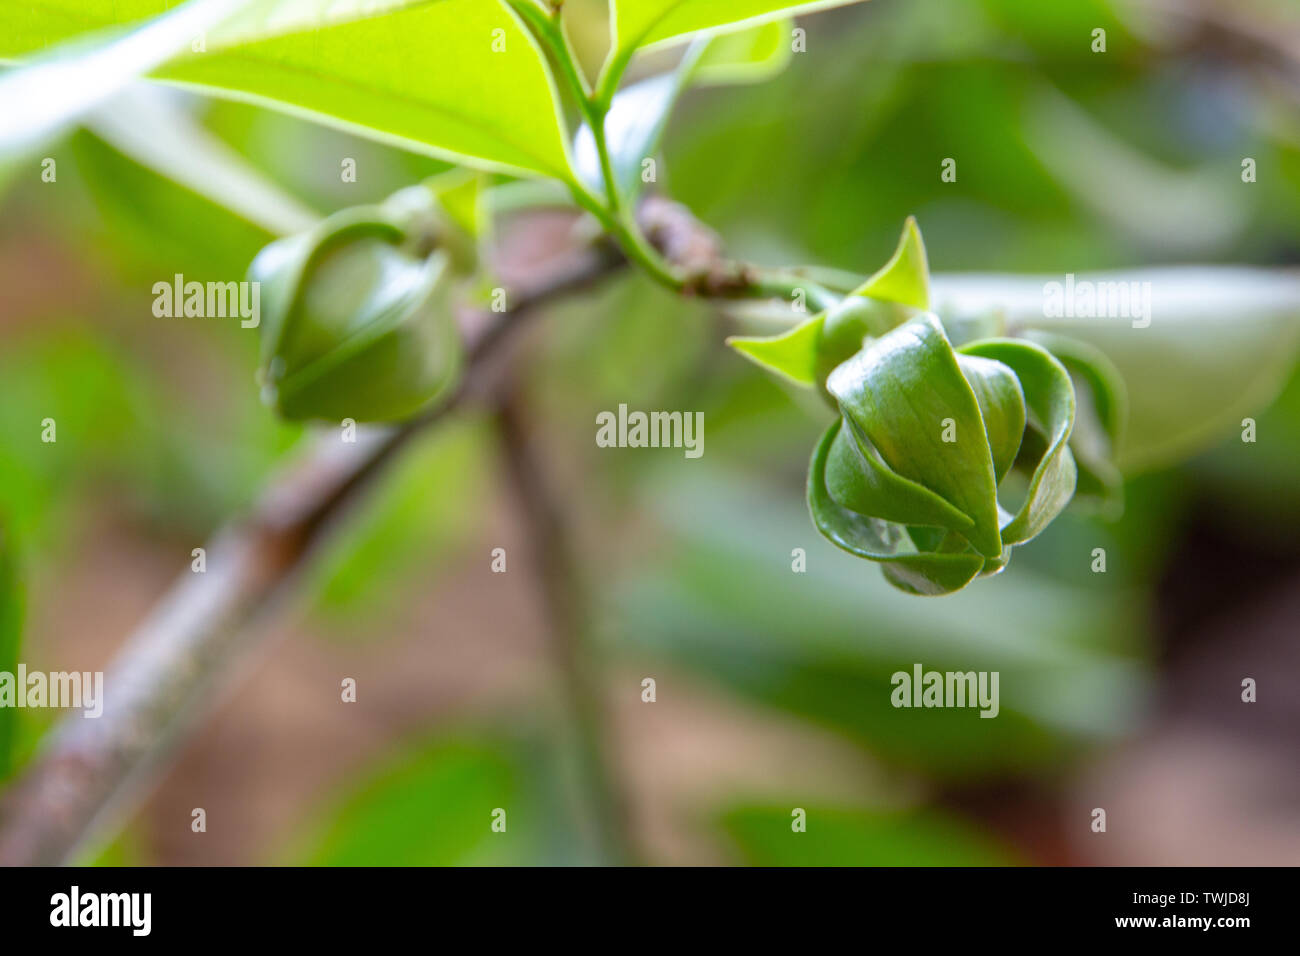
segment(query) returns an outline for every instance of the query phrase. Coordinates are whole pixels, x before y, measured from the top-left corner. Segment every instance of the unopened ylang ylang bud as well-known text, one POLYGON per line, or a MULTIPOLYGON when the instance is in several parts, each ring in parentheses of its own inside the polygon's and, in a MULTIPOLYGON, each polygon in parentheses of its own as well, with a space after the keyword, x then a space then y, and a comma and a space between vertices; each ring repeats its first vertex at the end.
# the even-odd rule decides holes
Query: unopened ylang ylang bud
POLYGON ((263 310, 260 378, 264 400, 286 419, 392 421, 410 417, 444 393, 459 368, 461 347, 451 311, 450 295, 460 248, 442 240, 433 218, 432 201, 426 209, 401 194, 383 205, 352 208, 336 213, 308 232, 273 242, 261 251, 250 267, 250 279, 261 282, 263 310))
POLYGON ((1070 375, 1046 349, 1024 340, 985 339, 954 350, 937 318, 927 312, 874 339, 829 373, 825 387, 841 412, 814 451, 808 482, 809 506, 818 530, 842 549, 881 563, 887 580, 906 591, 934 595, 959 590, 978 575, 995 573, 1007 565, 1012 547, 1033 538, 1067 505, 1075 489, 1076 465, 1068 444, 1076 410, 1070 375), (999 490, 1014 471, 1023 475, 1016 506, 999 500, 999 490))

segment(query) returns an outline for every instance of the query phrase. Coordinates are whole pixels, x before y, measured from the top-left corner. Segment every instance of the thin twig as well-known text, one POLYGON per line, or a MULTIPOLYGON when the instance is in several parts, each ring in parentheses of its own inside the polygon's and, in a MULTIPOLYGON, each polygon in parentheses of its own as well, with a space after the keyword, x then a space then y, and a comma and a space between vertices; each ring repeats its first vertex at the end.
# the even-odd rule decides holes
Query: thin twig
POLYGON ((555 494, 542 460, 533 451, 534 438, 519 388, 513 387, 504 396, 496 416, 509 483, 520 506, 546 619, 550 647, 564 686, 566 711, 562 737, 576 770, 575 800, 579 827, 584 828, 597 860, 604 863, 631 863, 634 843, 628 831, 627 802, 608 751, 608 708, 602 699, 597 652, 591 640, 590 608, 585 596, 583 569, 579 565, 559 496, 555 494))

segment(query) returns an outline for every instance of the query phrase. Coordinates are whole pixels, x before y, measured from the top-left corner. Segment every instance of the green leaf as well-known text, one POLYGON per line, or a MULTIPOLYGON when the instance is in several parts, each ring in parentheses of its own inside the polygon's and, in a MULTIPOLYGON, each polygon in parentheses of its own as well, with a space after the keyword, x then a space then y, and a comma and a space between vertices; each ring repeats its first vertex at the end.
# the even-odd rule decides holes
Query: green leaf
MULTIPOLYGON (((23 611, 23 598, 17 572, 11 536, 6 527, 0 523, 0 672, 16 673, 21 639, 23 611)), ((17 733, 18 710, 12 707, 0 707, 0 781, 4 780, 12 769, 13 749, 17 733)))
POLYGON ((722 823, 748 865, 773 867, 796 866, 1004 866, 1014 862, 1012 855, 969 824, 933 810, 893 812, 807 806, 806 832, 793 832, 791 809, 785 806, 751 806, 732 809, 723 816, 722 823))
POLYGON ((548 66, 534 38, 505 7, 492 0, 443 0, 375 18, 241 45, 230 51, 187 56, 156 74, 163 78, 198 85, 206 92, 272 107, 363 135, 467 165, 512 173, 539 173, 568 181, 572 178, 565 132, 548 66))
POLYGON ((895 253, 885 265, 850 294, 897 303, 924 311, 930 308, 928 263, 924 246, 915 217, 909 216, 905 223, 903 233, 895 253))
POLYGON ((818 0, 792 3, 787 0, 611 0, 611 49, 605 70, 621 70, 633 52, 639 49, 673 41, 698 31, 717 29, 737 29, 770 19, 847 5, 858 0, 818 0))
POLYGON ((771 79, 785 69, 793 54, 790 39, 794 22, 787 17, 763 23, 751 29, 718 35, 712 38, 694 66, 691 79, 694 85, 722 85, 756 83, 771 79))
POLYGON ((484 490, 490 478, 491 437, 478 420, 458 418, 412 442, 319 553, 301 586, 304 602, 313 609, 314 632, 377 641, 402 632, 394 622, 419 592, 432 584, 470 544, 484 513, 484 490))
MULTIPOLYGON (((253 102, 446 159, 495 170, 570 178, 566 137, 547 65, 532 37, 497 0, 390 0, 379 8, 384 16, 364 18, 370 7, 361 0, 346 0, 337 12, 328 0, 254 0, 247 4, 201 0, 158 18, 120 40, 99 38, 76 49, 52 51, 51 58, 0 81, 0 105, 11 106, 20 120, 10 141, 24 147, 53 131, 53 121, 66 122, 141 73, 198 86, 203 92, 253 102), (190 44, 207 30, 204 52, 194 52, 190 44), (39 111, 29 108, 39 87, 39 111)), ((122 13, 106 2, 93 4, 84 18, 49 10, 0 46, 0 57, 12 58, 39 48, 49 38, 64 38, 84 27, 112 25, 122 13)), ((139 2, 124 11, 132 17, 159 10, 164 4, 139 2)))
POLYGON ((86 0, 74 5, 38 2, 0 7, 0 62, 30 55, 63 41, 77 41, 47 51, 0 80, 0 114, 7 118, 0 140, 0 160, 29 151, 120 90, 125 84, 200 42, 210 51, 255 37, 318 28, 396 9, 422 0, 198 0, 177 6, 162 0, 86 0))
POLYGON ((929 277, 925 250, 915 218, 910 216, 906 221, 897 247, 891 259, 871 277, 856 288, 836 306, 812 317, 787 332, 771 337, 729 337, 727 343, 758 364, 799 385, 812 386, 825 382, 833 369, 859 351, 868 337, 882 335, 911 318, 918 309, 927 310, 929 277))
POLYGON ((757 364, 776 373, 797 385, 812 386, 818 382, 819 350, 825 316, 820 314, 808 319, 783 334, 771 337, 732 336, 727 338, 726 343, 757 364))
POLYGON ((949 275, 936 280, 936 300, 945 315, 975 318, 997 314, 1010 326, 1066 336, 1097 348, 1112 362, 1126 386, 1128 413, 1115 457, 1117 466, 1128 476, 1190 457, 1240 428, 1242 417, 1256 415, 1275 398, 1295 362, 1300 342, 1300 279, 1288 271, 1231 266, 1182 266, 1077 276, 1076 285, 1105 283, 1113 288, 1150 284, 1149 325, 1126 317, 1045 315, 1045 298, 1049 285, 1060 289, 1060 277, 949 275))
POLYGON ((429 181, 426 185, 435 195, 439 204, 454 224, 468 236, 475 239, 483 237, 487 231, 489 219, 484 203, 484 176, 460 170, 452 170, 429 181))
POLYGON ((174 94, 158 85, 138 83, 126 89, 87 118, 87 126, 118 151, 146 167, 229 210, 274 235, 290 234, 310 228, 321 216, 278 187, 223 140, 201 124, 192 111, 177 103, 174 94))
POLYGON ((344 801, 314 833, 301 839, 302 849, 293 855, 310 865, 342 866, 517 865, 535 862, 542 837, 539 801, 528 799, 525 776, 510 748, 479 742, 450 741, 415 750, 379 772, 344 801), (505 809, 507 830, 503 833, 491 831, 493 810, 505 809))
POLYGON ((963 354, 993 359, 1010 368, 1019 380, 1023 393, 1030 423, 1046 440, 1045 447, 1031 475, 1026 499, 1018 511, 1002 528, 1002 540, 1009 545, 1028 541, 1042 531, 1070 501, 1075 489, 1076 465, 1067 443, 1074 423, 1075 404, 1073 388, 1066 369, 1045 349, 1024 340, 996 339, 972 343, 960 349, 963 354))
POLYGON ((993 459, 975 394, 966 380, 938 320, 928 313, 885 335, 836 368, 826 385, 848 418, 890 470, 933 491, 973 522, 961 532, 984 557, 998 557, 1003 551, 999 532, 993 459))
POLYGON ((941 779, 980 778, 1068 762, 1089 746, 1122 737, 1140 722, 1145 703, 1145 596, 1133 591, 1069 586, 1026 565, 937 601, 921 601, 901 592, 811 531, 806 513, 767 472, 721 469, 716 464, 646 483, 638 513, 653 519, 658 544, 652 566, 631 568, 615 587, 617 632, 638 652, 716 681, 728 692, 762 707, 759 713, 790 713, 860 744, 876 759, 941 779), (994 720, 960 708, 898 709, 890 704, 891 675, 918 662, 935 671, 999 670, 1002 708, 994 720), (791 573, 793 547, 806 551, 806 573, 791 573))

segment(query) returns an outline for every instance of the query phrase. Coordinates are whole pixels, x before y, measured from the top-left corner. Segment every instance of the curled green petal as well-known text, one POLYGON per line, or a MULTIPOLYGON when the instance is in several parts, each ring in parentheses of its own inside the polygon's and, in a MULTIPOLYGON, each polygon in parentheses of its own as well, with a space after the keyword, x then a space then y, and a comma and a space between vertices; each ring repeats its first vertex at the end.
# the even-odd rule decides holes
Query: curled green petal
POLYGON ((1018 511, 1002 529, 1002 539, 1011 545, 1028 541, 1042 531, 1070 501, 1075 489, 1077 469, 1068 445, 1075 414, 1074 390, 1068 373, 1058 360, 1043 348, 1027 341, 1004 339, 993 339, 970 344, 962 349, 963 354, 997 360, 1013 370, 1023 390, 1030 424, 1045 437, 1045 449, 1030 478, 1027 497, 1018 511))
POLYGON ((943 498, 923 485, 897 474, 888 467, 852 418, 848 418, 831 446, 826 469, 825 483, 827 491, 836 502, 856 512, 908 525, 929 526, 967 534, 974 525, 972 519, 943 498))
POLYGON ((1047 348, 1065 366, 1073 381, 1076 393, 1076 419, 1069 443, 1078 467, 1078 477, 1075 499, 1099 505, 1106 517, 1118 517, 1123 508, 1123 478, 1115 462, 1115 454, 1121 443, 1128 414, 1127 390, 1119 371, 1106 355, 1094 346, 1069 337, 1049 333, 1033 332, 1030 338, 1047 348))
POLYGON ((963 533, 979 553, 992 558, 1003 553, 998 525, 994 465, 979 404, 936 317, 927 313, 873 341, 832 373, 826 384, 845 416, 860 428, 890 470, 933 491, 973 522, 963 533))
POLYGON ((956 358, 978 401, 994 463, 995 481, 999 484, 1013 465, 1020 447, 1026 422, 1026 412, 1023 392, 1015 373, 1003 363, 958 352, 956 358))
POLYGON ((832 498, 827 487, 826 472, 830 450, 842 426, 837 420, 827 430, 815 449, 810 466, 807 490, 810 512, 815 525, 826 538, 844 550, 863 558, 884 563, 886 577, 897 586, 914 594, 939 595, 959 590, 977 576, 984 564, 983 557, 972 552, 947 554, 919 552, 903 525, 860 514, 841 505, 832 498))

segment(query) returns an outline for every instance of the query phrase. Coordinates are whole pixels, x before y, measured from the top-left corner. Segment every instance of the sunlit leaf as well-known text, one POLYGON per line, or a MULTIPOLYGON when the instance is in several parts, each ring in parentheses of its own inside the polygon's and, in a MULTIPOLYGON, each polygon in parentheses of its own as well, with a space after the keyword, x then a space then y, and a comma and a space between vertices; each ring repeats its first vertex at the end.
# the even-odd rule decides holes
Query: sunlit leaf
POLYGON ((758 364, 799 385, 810 386, 817 384, 819 345, 825 320, 824 315, 817 315, 803 322, 781 335, 764 337, 731 336, 726 343, 758 364))
POLYGON ((505 7, 493 0, 442 0, 376 18, 244 44, 225 52, 187 55, 155 75, 200 86, 204 91, 277 108, 362 135, 481 168, 511 172, 539 173, 566 180, 571 177, 566 139, 549 71, 534 39, 505 7))
POLYGON ((896 251, 886 264, 850 294, 897 303, 921 310, 929 310, 929 270, 924 244, 915 217, 909 217, 905 224, 903 233, 896 251))
POLYGON ((11 158, 53 136, 86 111, 111 97, 131 80, 155 68, 186 49, 210 51, 255 37, 317 28, 394 10, 422 0, 195 0, 177 7, 162 0, 88 0, 72 5, 41 1, 0 7, 0 62, 40 53, 33 61, 0 79, 0 116, 6 117, 0 144, 0 159, 11 158))
POLYGON ((842 6, 858 0, 818 0, 792 3, 787 0, 611 0, 611 30, 614 41, 610 55, 611 61, 626 60, 636 49, 674 40, 697 31, 718 28, 739 28, 770 19, 842 6))

